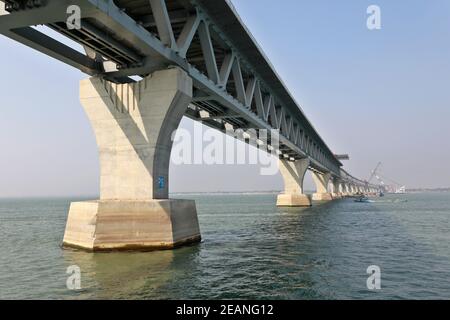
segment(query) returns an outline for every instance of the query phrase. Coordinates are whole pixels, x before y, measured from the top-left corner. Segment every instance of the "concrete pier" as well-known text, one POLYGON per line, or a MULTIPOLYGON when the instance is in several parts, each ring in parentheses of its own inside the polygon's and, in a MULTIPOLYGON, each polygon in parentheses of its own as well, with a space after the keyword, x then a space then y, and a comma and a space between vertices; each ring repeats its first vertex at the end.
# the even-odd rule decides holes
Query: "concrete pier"
POLYGON ((294 161, 283 160, 279 159, 279 169, 284 181, 284 193, 279 195, 277 199, 277 206, 298 207, 306 207, 311 206, 311 198, 303 193, 303 185, 304 177, 309 165, 309 159, 302 159, 294 161))
POLYGON ((336 178, 334 178, 332 182, 333 184, 333 190, 332 195, 333 199, 341 199, 343 196, 341 190, 341 182, 336 178))
POLYGON ((141 250, 169 248, 201 240, 199 225, 194 201, 168 199, 169 191, 169 164, 172 145, 171 135, 177 128, 192 98, 192 79, 178 67, 153 73, 139 82, 128 84, 117 84, 93 77, 80 82, 80 99, 82 104, 94 130, 99 151, 100 165, 100 200, 72 203, 70 209, 63 242, 64 245, 95 251, 104 250, 141 250))
POLYGON ((316 186, 316 193, 313 194, 312 199, 312 200, 317 201, 329 201, 333 200, 332 194, 328 191, 328 184, 331 178, 331 174, 327 173, 321 173, 314 171, 313 170, 312 175, 312 176, 316 186))

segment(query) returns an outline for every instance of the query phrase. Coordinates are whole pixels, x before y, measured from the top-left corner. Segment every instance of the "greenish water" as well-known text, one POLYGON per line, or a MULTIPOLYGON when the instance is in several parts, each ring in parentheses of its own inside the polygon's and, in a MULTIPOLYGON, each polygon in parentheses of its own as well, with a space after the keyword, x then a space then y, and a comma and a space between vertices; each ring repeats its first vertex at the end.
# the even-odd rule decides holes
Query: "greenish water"
POLYGON ((102 253, 94 254, 60 249, 69 202, 78 199, 0 200, 0 299, 122 299, 179 299, 183 298, 204 299, 214 298, 271 299, 450 299, 450 193, 391 195, 369 204, 355 203, 350 199, 335 201, 304 209, 279 209, 275 207, 276 195, 207 195, 183 197, 196 199, 203 240, 201 244, 172 251, 137 253, 102 253), (66 268, 77 264, 81 269, 81 291, 73 291, 66 289, 66 268), (381 291, 368 291, 366 268, 371 265, 378 265, 381 269, 381 291))

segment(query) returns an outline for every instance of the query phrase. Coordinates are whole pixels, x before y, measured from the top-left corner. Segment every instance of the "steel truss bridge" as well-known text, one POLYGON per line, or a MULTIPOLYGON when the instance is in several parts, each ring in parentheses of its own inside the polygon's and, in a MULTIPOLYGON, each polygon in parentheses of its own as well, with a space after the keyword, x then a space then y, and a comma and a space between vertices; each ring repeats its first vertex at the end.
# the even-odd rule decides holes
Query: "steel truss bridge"
MULTIPOLYGON (((71 66, 87 74, 118 83, 128 83, 159 70, 177 66, 184 70, 193 79, 194 97, 185 115, 223 132, 230 128, 235 129, 280 130, 280 141, 276 151, 280 158, 294 160, 310 158, 310 170, 331 174, 333 178, 352 185, 378 188, 354 177, 342 169, 342 163, 325 143, 287 89, 269 61, 238 15, 230 2, 226 0, 80 0, 76 1, 58 0, 4 0, 6 14, 0 16, 0 33, 71 66), (50 28, 82 46, 84 50, 80 51, 39 30, 38 24, 50 28), (67 10, 70 5, 78 6, 81 17, 80 28, 68 28, 67 21, 71 13, 67 10)), ((269 138, 266 145, 272 145, 269 138)))

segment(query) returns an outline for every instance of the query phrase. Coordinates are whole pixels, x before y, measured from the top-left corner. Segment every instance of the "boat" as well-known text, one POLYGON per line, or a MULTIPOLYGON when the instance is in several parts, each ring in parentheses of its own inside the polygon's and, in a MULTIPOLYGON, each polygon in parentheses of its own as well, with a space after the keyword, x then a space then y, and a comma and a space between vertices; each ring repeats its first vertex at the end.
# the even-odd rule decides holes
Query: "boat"
POLYGON ((354 200, 354 202, 363 203, 371 203, 372 201, 368 199, 370 198, 365 197, 361 197, 359 198, 354 200))

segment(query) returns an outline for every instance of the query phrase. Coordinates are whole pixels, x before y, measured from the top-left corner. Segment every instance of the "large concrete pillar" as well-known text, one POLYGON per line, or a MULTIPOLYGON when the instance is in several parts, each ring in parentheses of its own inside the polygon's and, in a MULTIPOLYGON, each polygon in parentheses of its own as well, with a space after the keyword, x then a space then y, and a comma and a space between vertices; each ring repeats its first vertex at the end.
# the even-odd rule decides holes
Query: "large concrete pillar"
POLYGON ((352 196, 354 193, 354 187, 353 185, 349 183, 348 186, 348 192, 349 196, 352 196))
POLYGON ((95 77, 80 81, 80 99, 93 128, 99 150, 100 166, 100 199, 95 201, 77 202, 71 204, 63 242, 67 246, 78 247, 94 251, 105 250, 117 250, 170 248, 197 241, 201 239, 195 204, 193 200, 178 200, 168 199, 169 164, 172 145, 171 135, 177 128, 182 117, 192 98, 192 80, 185 72, 178 68, 155 72, 137 83, 127 84, 115 84, 95 77))
POLYGON ((329 201, 333 199, 331 194, 328 190, 328 184, 331 178, 331 174, 329 173, 321 173, 313 171, 312 176, 316 186, 316 193, 313 194, 312 199, 316 201, 329 201))
POLYGON ((301 206, 311 206, 311 200, 309 196, 303 193, 303 182, 305 174, 310 164, 309 159, 303 159, 292 161, 285 160, 279 159, 279 169, 284 181, 284 193, 279 195, 277 199, 277 206, 286 206, 290 207, 301 206))
POLYGON ((348 192, 348 186, 346 182, 342 182, 341 186, 342 192, 341 190, 343 197, 344 195, 344 197, 349 195, 348 192))
POLYGON ((336 178, 334 178, 332 182, 333 184, 333 190, 332 195, 333 199, 340 199, 342 198, 341 185, 341 181, 336 178))
POLYGON ((347 195, 350 196, 353 194, 352 185, 348 183, 347 184, 347 195))

